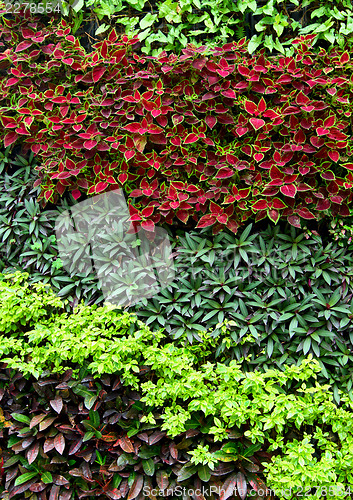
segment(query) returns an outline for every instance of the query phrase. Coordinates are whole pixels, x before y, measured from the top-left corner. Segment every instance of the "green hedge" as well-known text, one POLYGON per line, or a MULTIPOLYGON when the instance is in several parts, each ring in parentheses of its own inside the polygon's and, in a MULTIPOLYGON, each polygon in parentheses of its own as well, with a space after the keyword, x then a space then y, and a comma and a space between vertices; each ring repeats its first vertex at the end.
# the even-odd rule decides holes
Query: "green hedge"
POLYGON ((343 249, 336 243, 324 243, 321 237, 314 233, 299 231, 294 228, 269 226, 266 230, 252 231, 251 225, 237 236, 223 232, 213 237, 208 230, 180 233, 174 244, 174 261, 176 278, 172 284, 150 300, 145 300, 136 306, 136 313, 154 329, 162 328, 182 344, 202 341, 202 332, 209 328, 213 329, 216 357, 226 353, 229 358, 239 360, 245 370, 260 369, 265 370, 274 365, 280 368, 286 363, 299 363, 309 352, 318 359, 323 370, 321 382, 332 384, 338 400, 338 387, 344 387, 353 398, 352 357, 353 335, 351 331, 353 315, 352 288, 353 281, 352 244, 343 249), (226 335, 218 324, 228 320, 226 335))
MULTIPOLYGON (((244 373, 237 362, 214 362, 212 335, 205 335, 204 342, 193 346, 177 347, 160 332, 153 332, 133 315, 109 308, 81 307, 72 314, 60 313, 59 299, 43 285, 27 286, 25 274, 3 276, 0 285, 1 310, 12 310, 12 315, 2 315, 1 366, 2 447, 6 474, 2 476, 3 498, 23 498, 41 492, 66 499, 88 497, 142 499, 146 490, 172 488, 167 496, 174 497, 177 485, 192 489, 217 486, 225 491, 221 494, 225 499, 234 494, 235 488, 248 490, 256 498, 261 498, 257 490, 266 486, 275 490, 278 498, 296 498, 303 488, 317 487, 308 498, 315 498, 331 488, 327 498, 348 497, 347 491, 353 484, 352 470, 353 404, 343 392, 340 407, 335 404, 329 385, 318 385, 319 363, 309 357, 298 366, 285 366, 283 371, 271 369, 264 373, 244 373)), ((217 498, 214 491, 207 499, 217 498)), ((146 495, 153 500, 156 494, 146 495)))

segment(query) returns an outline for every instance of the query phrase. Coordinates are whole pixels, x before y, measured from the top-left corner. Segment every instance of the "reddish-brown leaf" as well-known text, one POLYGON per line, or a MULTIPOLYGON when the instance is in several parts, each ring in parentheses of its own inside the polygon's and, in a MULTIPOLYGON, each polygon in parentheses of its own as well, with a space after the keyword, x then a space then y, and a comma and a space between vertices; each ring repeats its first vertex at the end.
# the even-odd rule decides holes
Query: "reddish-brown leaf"
POLYGON ((35 461, 39 451, 39 442, 37 442, 29 448, 26 454, 29 465, 30 464, 35 461))
POLYGON ((63 407, 63 401, 61 397, 57 397, 53 400, 50 400, 50 404, 54 410, 58 413, 60 413, 63 407))
POLYGON ((226 500, 233 495, 234 490, 236 487, 237 482, 235 474, 230 474, 224 482, 220 493, 220 500, 226 500))
POLYGON ((143 475, 139 474, 137 474, 135 479, 129 491, 128 495, 127 500, 132 500, 136 498, 138 496, 142 489, 144 480, 143 477, 143 475))
POLYGON ((243 500, 246 498, 247 494, 247 482, 245 477, 243 473, 242 472, 238 472, 235 477, 236 477, 237 492, 241 499, 242 500, 243 500))
POLYGON ((65 447, 65 439, 63 435, 64 434, 59 433, 54 439, 54 446, 60 455, 62 455, 65 447))
POLYGON ((122 450, 128 453, 133 453, 135 452, 134 447, 131 440, 127 437, 125 437, 127 436, 120 438, 119 443, 122 450))

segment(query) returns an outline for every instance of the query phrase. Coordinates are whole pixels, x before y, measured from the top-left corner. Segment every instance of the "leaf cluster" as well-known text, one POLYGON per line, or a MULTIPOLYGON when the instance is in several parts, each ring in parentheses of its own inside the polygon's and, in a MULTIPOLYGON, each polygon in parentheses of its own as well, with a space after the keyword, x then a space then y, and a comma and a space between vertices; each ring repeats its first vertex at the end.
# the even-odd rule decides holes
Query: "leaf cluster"
POLYGON ((86 31, 101 38, 106 36, 112 26, 119 32, 138 36, 141 43, 141 51, 146 54, 158 55, 162 50, 171 50, 178 53, 191 42, 197 46, 202 44, 213 47, 239 39, 246 35, 250 40, 249 51, 264 48, 271 52, 275 51, 288 56, 293 54, 292 40, 299 35, 318 34, 318 45, 343 45, 350 38, 352 31, 352 16, 353 8, 350 0, 341 0, 333 4, 324 0, 295 0, 287 3, 282 0, 203 0, 182 0, 178 2, 171 0, 152 2, 145 0, 89 0, 42 2, 35 0, 30 12, 40 14, 61 12, 61 16, 74 22, 74 31, 81 35, 86 31))
POLYGON ((344 248, 333 242, 326 243, 316 234, 299 231, 293 227, 280 230, 279 226, 270 226, 265 230, 253 232, 250 224, 242 233, 235 235, 225 232, 212 236, 209 230, 193 231, 177 236, 173 244, 173 253, 176 278, 173 283, 150 300, 144 299, 132 309, 154 330, 162 327, 180 345, 203 343, 211 330, 215 359, 235 359, 241 362, 245 370, 261 369, 265 371, 275 365, 280 368, 286 363, 299 363, 309 353, 319 360, 322 370, 320 382, 332 384, 338 401, 338 388, 345 387, 352 398, 353 381, 350 367, 353 360, 351 324, 353 316, 352 271, 351 245, 344 248))
POLYGON ((154 58, 142 57, 133 49, 139 39, 120 38, 113 29, 107 39, 95 44, 93 53, 86 52, 65 21, 44 26, 36 22, 36 37, 27 18, 18 18, 3 21, 0 32, 6 48, 0 56, 1 67, 10 71, 1 76, 1 105, 0 120, 3 126, 0 136, 6 146, 19 144, 35 153, 38 159, 36 187, 41 186, 40 202, 57 202, 66 192, 78 199, 120 188, 124 190, 134 226, 152 232, 156 224, 197 224, 199 228, 212 226, 215 233, 226 228, 234 232, 249 218, 278 220, 285 219, 298 228, 306 220, 348 216, 352 200, 351 125, 351 48, 314 52, 312 46, 314 34, 297 38, 295 55, 291 57, 268 57, 262 52, 249 56, 245 38, 238 43, 230 43, 213 50, 189 45, 179 57, 165 52, 154 58))

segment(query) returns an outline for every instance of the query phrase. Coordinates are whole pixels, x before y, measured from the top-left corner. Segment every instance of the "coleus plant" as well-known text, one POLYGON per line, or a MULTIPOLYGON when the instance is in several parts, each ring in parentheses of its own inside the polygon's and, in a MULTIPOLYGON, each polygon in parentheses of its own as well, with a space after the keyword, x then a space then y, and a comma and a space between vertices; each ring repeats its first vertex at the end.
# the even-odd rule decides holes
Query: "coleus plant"
POLYGON ((214 234, 225 228, 235 232, 242 223, 254 215, 257 221, 267 217, 276 222, 282 217, 298 228, 301 220, 320 219, 328 214, 341 217, 348 215, 352 199, 351 116, 352 49, 348 47, 315 53, 310 49, 315 35, 302 36, 295 40, 296 51, 294 57, 266 56, 264 51, 249 56, 245 39, 212 50, 190 45, 178 56, 164 52, 157 57, 141 56, 138 51, 138 38, 119 37, 113 29, 105 40, 95 43, 93 52, 87 53, 64 20, 44 26, 39 18, 24 15, 2 20, 0 28, 3 51, 0 55, 0 68, 4 70, 0 78, 1 101, 0 118, 3 127, 0 137, 5 146, 20 143, 39 157, 37 186, 41 186, 40 203, 55 202, 68 190, 76 200, 122 187, 129 204, 132 221, 135 227, 153 231, 156 224, 194 221, 199 228, 212 226, 214 234))

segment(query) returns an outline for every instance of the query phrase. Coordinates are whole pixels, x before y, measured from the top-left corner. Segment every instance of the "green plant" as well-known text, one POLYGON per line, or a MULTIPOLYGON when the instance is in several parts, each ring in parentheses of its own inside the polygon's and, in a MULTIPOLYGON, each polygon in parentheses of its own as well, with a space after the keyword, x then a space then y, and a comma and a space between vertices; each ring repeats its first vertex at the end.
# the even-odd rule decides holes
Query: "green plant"
POLYGON ((54 228, 55 222, 61 212, 70 206, 64 198, 55 210, 43 210, 36 200, 40 189, 33 186, 38 177, 36 171, 37 164, 32 153, 23 156, 18 154, 14 156, 8 147, 1 155, 0 160, 0 184, 1 188, 0 199, 0 271, 8 273, 18 270, 27 272, 31 283, 41 281, 50 285, 59 295, 69 299, 72 307, 82 299, 89 303, 98 303, 102 300, 102 296, 98 289, 97 281, 93 273, 89 275, 75 271, 69 274, 64 270, 59 255, 54 228))
POLYGON ((351 288, 352 284, 352 247, 343 248, 332 242, 324 244, 322 239, 317 234, 298 231, 294 228, 270 226, 266 229, 254 233, 249 225, 243 232, 236 235, 224 232, 213 237, 207 229, 200 232, 195 231, 177 235, 173 243, 176 280, 151 300, 144 300, 132 308, 153 330, 163 328, 180 345, 204 342, 209 335, 214 339, 214 350, 216 359, 226 358, 239 360, 245 370, 261 369, 265 371, 275 365, 280 368, 286 363, 299 363, 309 352, 318 359, 322 368, 322 383, 330 382, 338 401, 338 388, 344 386, 352 397, 353 382, 350 371, 352 338, 350 327, 353 316, 351 288))
POLYGON ((91 36, 107 36, 108 30, 114 27, 120 32, 124 32, 129 35, 137 35, 141 43, 141 52, 148 54, 157 55, 164 50, 172 50, 178 53, 190 43, 198 46, 202 44, 212 47, 248 36, 250 40, 249 51, 253 51, 265 47, 270 53, 274 50, 287 56, 293 54, 292 40, 297 36, 314 33, 318 35, 319 45, 335 45, 342 46, 350 38, 352 31, 352 4, 350 0, 340 0, 333 4, 324 0, 295 0, 291 2, 280 0, 240 0, 236 1, 224 0, 184 0, 176 1, 168 0, 149 3, 145 0, 80 0, 76 2, 69 1, 53 2, 47 7, 47 2, 38 3, 38 13, 42 14, 48 8, 52 15, 59 11, 65 19, 73 22, 74 31, 81 35, 90 27, 91 36))
MULTIPOLYGON (((227 498, 237 491, 246 491, 250 488, 275 488, 283 498, 295 498, 315 477, 317 488, 348 488, 352 483, 350 451, 353 433, 352 400, 337 387, 341 406, 333 402, 334 393, 328 384, 320 385, 322 366, 311 354, 297 364, 283 364, 282 369, 246 372, 240 363, 225 356, 216 362, 214 350, 220 339, 209 332, 202 332, 202 342, 179 347, 160 331, 154 333, 135 316, 112 307, 81 306, 70 315, 61 312, 63 304, 43 285, 25 285, 26 276, 17 274, 2 277, 0 284, 1 312, 12 304, 12 314, 3 325, 1 368, 3 417, 6 423, 0 432, 6 433, 8 453, 3 467, 10 468, 6 482, 7 494, 20 495, 33 487, 57 493, 62 486, 70 492, 83 490, 91 495, 107 494, 110 498, 133 497, 145 488, 186 486, 199 489, 201 482, 214 486, 222 475, 223 496, 227 498), (283 485, 292 487, 288 495, 280 492, 283 485), (288 484, 288 472, 296 470, 288 484), (61 467, 61 478, 57 476, 57 466, 61 467), (22 322, 24 306, 27 314, 22 322)), ((226 337, 230 324, 226 322, 219 330, 226 337)))

